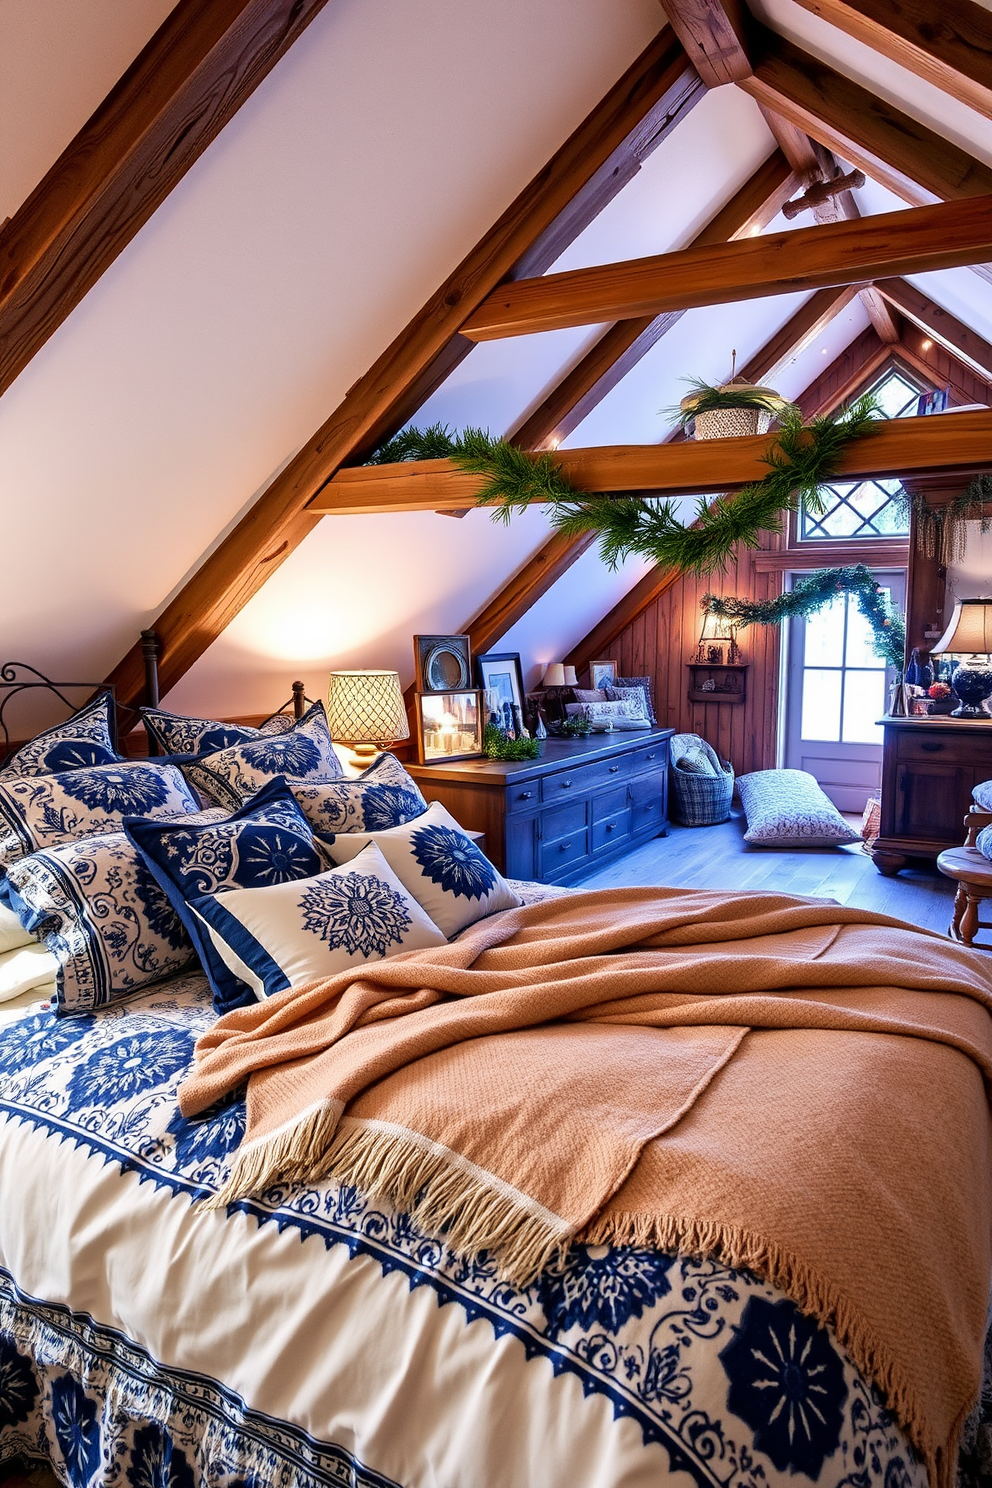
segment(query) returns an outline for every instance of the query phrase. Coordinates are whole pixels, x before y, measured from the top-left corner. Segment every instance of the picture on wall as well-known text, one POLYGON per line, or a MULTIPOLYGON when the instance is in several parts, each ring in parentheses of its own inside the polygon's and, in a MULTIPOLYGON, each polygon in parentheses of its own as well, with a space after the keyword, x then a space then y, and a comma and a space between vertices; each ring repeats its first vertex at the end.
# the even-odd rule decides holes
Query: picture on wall
POLYGON ((589 665, 590 675, 590 688, 602 690, 612 685, 616 678, 618 667, 617 661, 612 659, 592 660, 589 665))
POLYGON ((520 736, 524 727, 524 695, 520 657, 519 653, 479 653, 476 658, 478 681, 485 697, 486 720, 510 734, 520 736))
POLYGON ((481 693, 475 688, 457 691, 415 694, 416 718, 416 740, 419 763, 435 763, 482 755, 484 718, 481 693))

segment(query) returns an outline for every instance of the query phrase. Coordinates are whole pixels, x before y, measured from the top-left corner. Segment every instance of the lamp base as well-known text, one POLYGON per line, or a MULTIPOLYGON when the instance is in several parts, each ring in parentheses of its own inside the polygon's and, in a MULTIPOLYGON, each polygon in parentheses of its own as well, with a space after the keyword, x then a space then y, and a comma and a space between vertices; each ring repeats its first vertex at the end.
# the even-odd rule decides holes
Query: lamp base
POLYGON ((990 714, 981 706, 992 693, 992 669, 984 659, 975 658, 956 667, 951 679, 951 685, 960 700, 960 706, 949 716, 957 718, 990 720, 990 714))

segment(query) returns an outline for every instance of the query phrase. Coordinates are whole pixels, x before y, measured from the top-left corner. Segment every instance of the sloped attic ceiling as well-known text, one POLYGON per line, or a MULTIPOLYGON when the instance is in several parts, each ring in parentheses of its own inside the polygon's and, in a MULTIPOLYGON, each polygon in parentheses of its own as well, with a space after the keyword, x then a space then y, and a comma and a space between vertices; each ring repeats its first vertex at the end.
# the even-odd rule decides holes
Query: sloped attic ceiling
MULTIPOLYGON (((330 0, 329 5, 0 402, 0 488, 11 549, 35 560, 11 566, 0 602, 1 650, 64 674, 105 673, 241 513, 657 31, 662 15, 653 0, 330 0)), ((459 629, 544 540, 548 526, 538 511, 504 529, 476 511, 460 522, 433 513, 324 519, 167 699, 174 706, 221 714, 266 710, 297 674, 319 696, 329 665, 394 665, 410 679, 412 631, 459 629)), ((554 268, 609 261, 684 245, 771 152, 775 144, 754 103, 726 87, 706 96, 554 268)), ((731 348, 745 362, 803 300, 791 296, 689 313, 570 436, 569 445, 658 440, 666 430, 657 410, 678 400, 686 373, 717 379, 728 373, 731 348)), ((478 346, 416 419, 510 429, 597 334, 586 329, 478 346)), ((502 643, 532 665, 562 655, 642 574, 636 563, 611 576, 589 551, 502 643)), ((776 378, 784 393, 798 393, 868 323, 857 301, 776 378)), ((988 334, 992 326, 992 288, 965 269, 925 277, 927 291, 988 334)), ((976 116, 969 148, 992 165, 992 125, 976 116)), ((921 85, 897 67, 898 105, 913 113, 921 85)), ((775 25, 816 23, 798 4, 776 0, 775 25)), ((859 202, 865 214, 898 206, 876 187, 859 202)), ((843 71, 856 44, 840 37, 830 60, 843 71)))

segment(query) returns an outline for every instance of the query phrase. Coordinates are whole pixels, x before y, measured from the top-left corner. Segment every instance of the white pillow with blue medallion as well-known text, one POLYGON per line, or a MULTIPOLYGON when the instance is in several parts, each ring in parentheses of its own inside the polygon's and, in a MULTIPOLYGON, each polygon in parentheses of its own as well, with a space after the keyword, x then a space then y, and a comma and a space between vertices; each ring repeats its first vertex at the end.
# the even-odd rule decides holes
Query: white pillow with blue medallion
POLYGON ((0 869, 35 851, 82 838, 121 830, 125 816, 181 817, 201 810, 178 767, 165 763, 124 761, 50 775, 0 778, 0 869))
POLYGON ((121 831, 62 844, 30 855, 8 866, 8 895, 25 928, 43 934, 46 948, 57 960, 55 1003, 60 1014, 88 1011, 121 999, 189 965, 196 955, 182 922, 135 847, 121 831))
POLYGON ((748 825, 743 839, 752 845, 787 847, 837 846, 861 841, 861 835, 846 822, 811 774, 800 770, 781 769, 755 772, 738 778, 737 782, 748 825))
POLYGON ((102 693, 64 722, 41 732, 7 759, 0 771, 0 778, 49 774, 117 762, 123 758, 113 747, 110 726, 112 701, 109 693, 102 693))
POLYGON ((406 824, 376 833, 361 832, 341 833, 327 840, 329 850, 336 863, 347 863, 357 856, 370 842, 376 844, 403 885, 449 939, 479 919, 500 910, 518 907, 522 901, 502 876, 441 804, 435 802, 421 815, 406 824))
POLYGON ((304 881, 263 888, 238 890, 191 899, 190 910, 201 919, 205 944, 204 965, 215 992, 215 1004, 225 1011, 303 984, 397 954, 446 944, 445 936, 410 895, 374 844, 368 846, 350 863, 304 881), (232 1001, 229 985, 233 977, 241 987, 239 1002, 232 1001))
MULTIPOLYGON (((269 887, 316 876, 332 865, 333 859, 314 835, 283 778, 279 777, 265 785, 247 804, 229 815, 220 808, 193 818, 168 823, 155 820, 127 819, 124 829, 182 921, 205 966, 210 958, 209 942, 205 940, 202 920, 191 911, 188 902, 205 894, 214 895, 242 889, 269 887)), ((215 988, 219 1010, 242 1004, 244 989, 238 979, 221 975, 215 988)))
POLYGON ((287 732, 293 727, 294 720, 285 714, 276 714, 259 727, 226 723, 222 721, 182 715, 159 708, 146 707, 139 710, 149 739, 168 755, 197 755, 217 751, 258 737, 287 732))
POLYGON ((428 804, 413 779, 392 754, 383 753, 357 777, 329 784, 318 785, 290 782, 292 794, 315 831, 324 835, 356 831, 378 831, 401 825, 425 812, 428 804))
POLYGON ((323 704, 318 702, 290 729, 282 734, 256 737, 210 754, 177 760, 188 780, 210 800, 230 810, 237 810, 277 775, 292 783, 325 784, 342 778, 342 767, 331 741, 323 704))

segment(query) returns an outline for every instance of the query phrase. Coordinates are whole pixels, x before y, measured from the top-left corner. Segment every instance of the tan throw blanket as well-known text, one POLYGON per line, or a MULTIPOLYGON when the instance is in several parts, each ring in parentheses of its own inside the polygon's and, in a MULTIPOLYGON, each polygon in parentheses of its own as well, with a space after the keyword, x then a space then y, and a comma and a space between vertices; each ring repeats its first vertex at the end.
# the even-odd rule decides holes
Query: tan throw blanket
POLYGON ((577 894, 493 916, 445 948, 401 955, 228 1014, 198 1042, 196 1068, 180 1091, 183 1112, 193 1116, 248 1079, 248 1130, 219 1203, 260 1191, 277 1180, 336 1177, 409 1209, 420 1224, 466 1254, 492 1249, 508 1278, 524 1284, 578 1237, 716 1256, 767 1276, 835 1332, 860 1369, 880 1386, 939 1485, 951 1485, 957 1434, 977 1396, 992 1262, 992 1134, 983 1078, 992 1077, 992 960, 886 917, 793 896, 640 889, 577 894))

